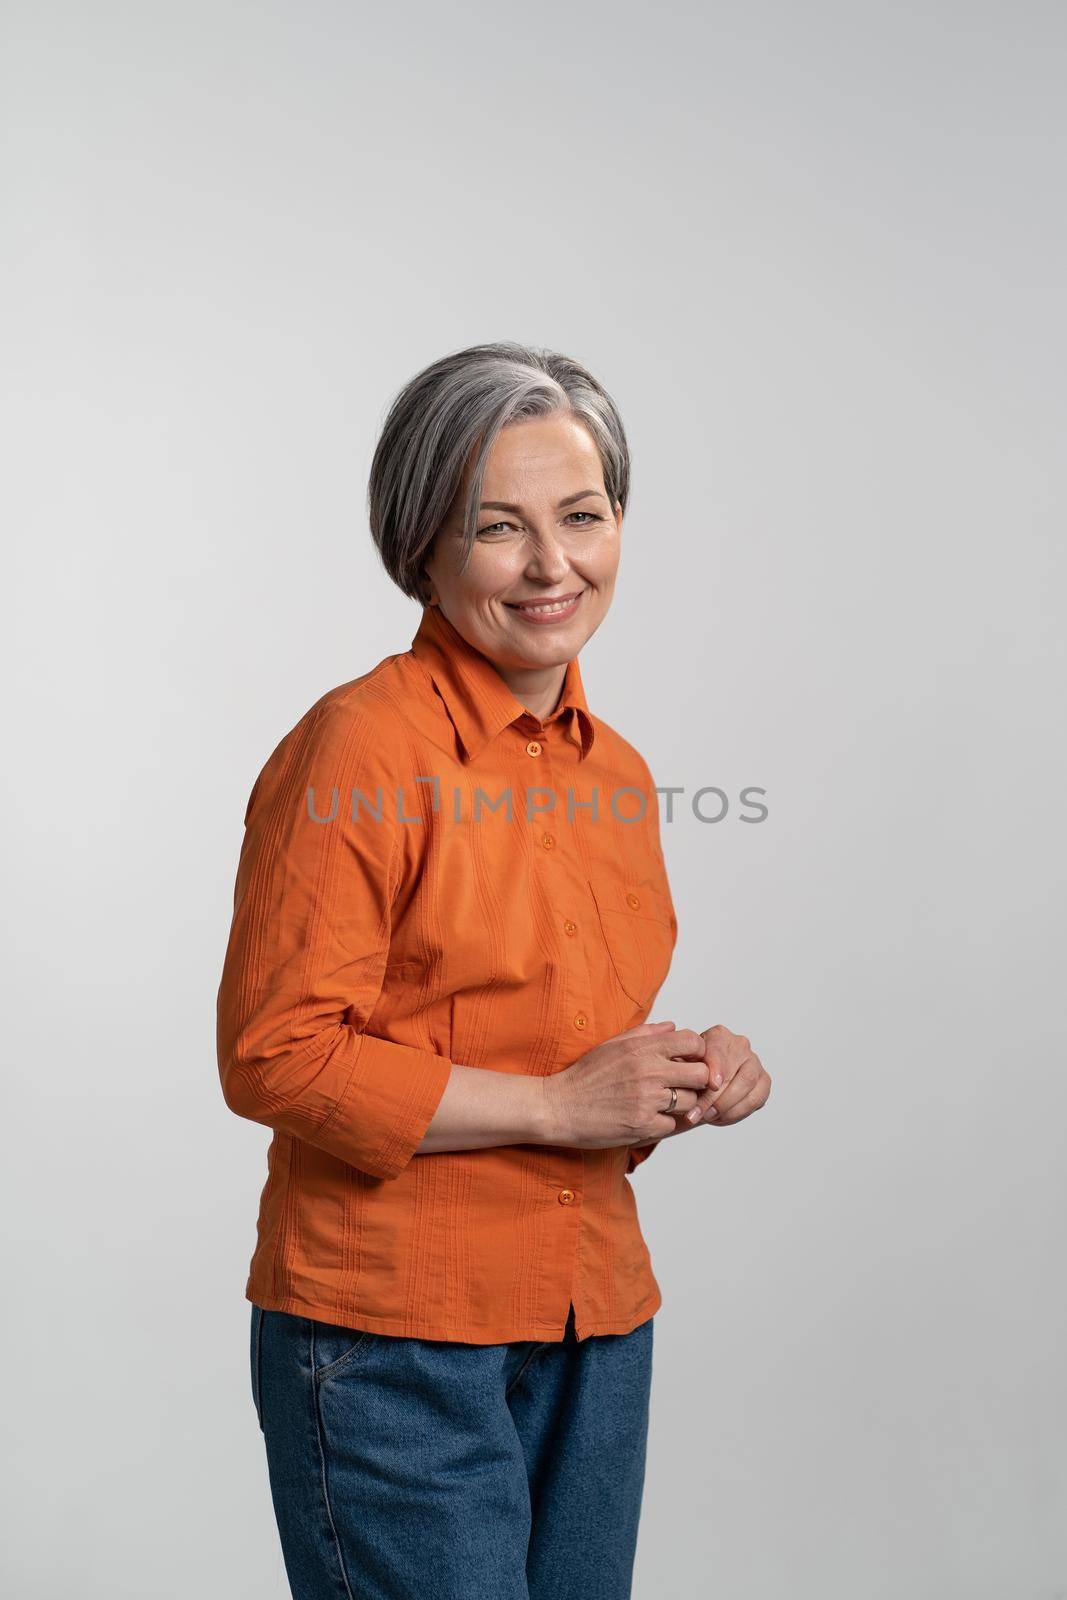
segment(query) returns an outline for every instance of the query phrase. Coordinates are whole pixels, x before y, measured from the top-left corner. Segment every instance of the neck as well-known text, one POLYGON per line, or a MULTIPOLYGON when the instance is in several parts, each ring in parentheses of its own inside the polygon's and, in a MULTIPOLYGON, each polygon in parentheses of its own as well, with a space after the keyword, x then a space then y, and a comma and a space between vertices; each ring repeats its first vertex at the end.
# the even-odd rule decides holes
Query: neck
POLYGON ((567 666, 563 664, 555 667, 537 669, 497 668, 508 687, 518 700, 537 718, 544 720, 554 712, 559 702, 566 676, 567 666))

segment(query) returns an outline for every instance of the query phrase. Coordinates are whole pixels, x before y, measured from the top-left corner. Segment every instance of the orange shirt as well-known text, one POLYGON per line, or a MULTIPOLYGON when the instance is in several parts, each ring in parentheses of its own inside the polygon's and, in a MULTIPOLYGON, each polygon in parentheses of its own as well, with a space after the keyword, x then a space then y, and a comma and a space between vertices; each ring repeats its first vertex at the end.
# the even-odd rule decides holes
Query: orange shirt
POLYGON ((416 1154, 456 1063, 540 1076, 563 1071, 594 1045, 645 1020, 670 966, 678 928, 661 848, 655 781, 639 752, 587 708, 577 658, 569 662, 559 707, 543 721, 524 708, 486 657, 470 646, 436 606, 425 608, 411 647, 320 698, 281 741, 261 771, 249 799, 217 1012, 219 1069, 225 1101, 234 1112, 273 1129, 245 1298, 260 1306, 387 1334, 480 1343, 561 1338, 573 1302, 577 1337, 629 1332, 661 1305, 628 1174, 657 1144, 596 1149, 528 1144, 416 1154))

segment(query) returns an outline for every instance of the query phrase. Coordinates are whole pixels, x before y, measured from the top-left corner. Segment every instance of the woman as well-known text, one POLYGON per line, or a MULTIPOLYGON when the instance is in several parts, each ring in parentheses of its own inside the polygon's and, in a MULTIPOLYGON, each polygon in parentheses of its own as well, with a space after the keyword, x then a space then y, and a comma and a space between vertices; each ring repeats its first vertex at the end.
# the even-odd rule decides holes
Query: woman
POLYGON ((619 1600, 629 1595, 644 1474, 654 1314, 661 1302, 627 1177, 663 1140, 706 1121, 735 1122, 765 1101, 770 1082, 746 1040, 719 1027, 702 1033, 644 1020, 669 968, 678 929, 660 844, 654 779, 640 754, 587 707, 577 657, 611 606, 629 486, 629 454, 618 410, 597 380, 569 357, 502 343, 461 350, 420 372, 394 401, 375 454, 370 481, 370 527, 388 575, 423 608, 412 646, 319 698, 271 754, 250 796, 218 1010, 219 1067, 227 1105, 274 1130, 249 1279, 252 1384, 288 1577, 296 1599, 619 1600))

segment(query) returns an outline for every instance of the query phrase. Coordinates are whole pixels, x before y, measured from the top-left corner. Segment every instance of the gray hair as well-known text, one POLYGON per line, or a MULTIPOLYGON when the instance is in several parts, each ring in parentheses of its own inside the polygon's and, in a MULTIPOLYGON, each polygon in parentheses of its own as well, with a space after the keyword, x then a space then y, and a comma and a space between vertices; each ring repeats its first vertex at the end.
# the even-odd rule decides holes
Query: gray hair
POLYGON ((424 602, 422 563, 454 503, 468 462, 477 450, 463 517, 463 567, 467 564, 474 541, 486 463, 494 441, 504 426, 535 417, 569 412, 585 425, 598 451, 610 504, 626 510, 630 484, 630 453, 619 411, 605 388, 585 367, 564 354, 511 342, 479 344, 442 357, 412 378, 392 402, 375 450, 369 479, 368 504, 371 533, 388 574, 406 595, 424 602))

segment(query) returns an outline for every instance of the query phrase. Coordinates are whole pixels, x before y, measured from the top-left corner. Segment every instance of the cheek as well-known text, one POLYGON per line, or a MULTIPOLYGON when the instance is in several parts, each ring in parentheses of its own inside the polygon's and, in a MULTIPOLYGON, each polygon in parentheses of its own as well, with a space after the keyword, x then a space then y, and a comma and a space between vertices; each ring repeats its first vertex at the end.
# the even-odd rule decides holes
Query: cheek
POLYGON ((617 548, 610 551, 600 552, 585 564, 585 575, 596 587, 602 601, 606 602, 610 600, 614 590, 619 561, 617 548))
POLYGON ((524 571, 524 547, 520 541, 514 540, 490 546, 475 546, 467 572, 464 576, 472 602, 476 604, 492 599, 501 592, 513 588, 524 571))
POLYGON ((442 593, 457 612, 465 612, 472 615, 484 611, 489 602, 510 582, 511 567, 502 551, 475 544, 472 550, 470 560, 464 570, 458 570, 458 564, 449 571, 441 575, 440 585, 442 593))
POLYGON ((606 586, 612 582, 618 569, 621 551, 618 533, 613 532, 604 535, 588 553, 586 563, 590 576, 606 586))

